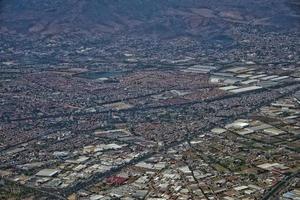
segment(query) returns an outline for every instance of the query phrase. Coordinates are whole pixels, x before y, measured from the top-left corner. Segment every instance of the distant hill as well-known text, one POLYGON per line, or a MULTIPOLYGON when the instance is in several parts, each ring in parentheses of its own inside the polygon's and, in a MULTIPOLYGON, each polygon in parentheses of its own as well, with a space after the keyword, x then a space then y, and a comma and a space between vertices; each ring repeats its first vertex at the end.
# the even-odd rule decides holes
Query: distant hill
MULTIPOLYGON (((156 34, 160 36, 173 36, 185 34, 186 35, 196 36, 204 34, 210 34, 216 30, 223 31, 233 26, 250 24, 273 28, 285 29, 299 29, 299 15, 297 15, 297 9, 291 10, 286 2, 282 0, 260 0, 258 1, 250 0, 144 0, 2 0, 0 3, 0 32, 13 33, 19 33, 33 35, 47 35, 63 33, 74 33, 100 35, 108 34, 121 33, 156 34)), ((296 1, 291 1, 292 5, 297 5, 296 1)))

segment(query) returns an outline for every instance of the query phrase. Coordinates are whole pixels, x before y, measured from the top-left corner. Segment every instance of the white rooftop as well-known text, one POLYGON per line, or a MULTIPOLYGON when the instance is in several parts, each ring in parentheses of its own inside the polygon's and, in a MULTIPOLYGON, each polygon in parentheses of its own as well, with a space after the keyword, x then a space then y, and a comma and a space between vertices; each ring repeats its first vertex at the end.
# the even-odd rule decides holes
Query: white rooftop
POLYGON ((40 171, 35 175, 38 176, 50 177, 54 176, 59 173, 59 170, 55 169, 44 169, 40 171))

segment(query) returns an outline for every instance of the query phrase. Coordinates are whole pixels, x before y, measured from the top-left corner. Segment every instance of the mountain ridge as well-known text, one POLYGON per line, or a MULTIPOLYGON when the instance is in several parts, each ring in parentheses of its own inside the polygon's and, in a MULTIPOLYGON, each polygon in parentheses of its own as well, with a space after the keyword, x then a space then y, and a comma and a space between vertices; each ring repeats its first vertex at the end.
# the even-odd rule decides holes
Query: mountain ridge
POLYGON ((191 0, 167 0, 163 1, 153 0, 129 0, 125 1, 117 0, 79 0, 45 0, 41 1, 37 0, 2 0, 0 4, 1 13, 0 14, 1 24, 0 33, 6 33, 32 35, 50 35, 64 33, 72 34, 75 33, 91 35, 100 35, 121 33, 124 34, 156 34, 160 36, 170 36, 185 35, 198 36, 211 34, 212 29, 225 31, 233 26, 246 25, 250 25, 275 28, 280 28, 299 29, 299 16, 293 14, 291 10, 284 1, 277 0, 273 1, 269 0, 262 0, 258 2, 254 2, 249 0, 240 0, 236 1, 232 0, 217 1, 191 0))

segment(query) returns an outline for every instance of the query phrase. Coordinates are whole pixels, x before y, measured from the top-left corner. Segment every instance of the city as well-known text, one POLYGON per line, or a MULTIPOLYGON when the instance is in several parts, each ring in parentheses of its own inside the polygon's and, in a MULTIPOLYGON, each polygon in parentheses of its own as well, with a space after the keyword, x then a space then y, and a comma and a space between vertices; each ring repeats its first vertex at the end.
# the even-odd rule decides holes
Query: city
MULTIPOLYGON (((55 34, 50 37, 32 38, 0 28, 0 138, 0 199, 27 199, 108 200, 112 199, 131 200, 137 199, 158 200, 292 200, 300 199, 300 48, 299 25, 292 29, 279 31, 260 24, 264 22, 258 20, 253 24, 238 23, 227 30, 235 39, 235 43, 223 38, 210 41, 205 37, 198 38, 183 36, 166 40, 153 35, 146 37, 140 35, 120 33, 79 38, 76 34, 67 37, 63 34, 55 34)), ((201 8, 200 13, 208 18, 218 11, 201 8)), ((225 18, 227 23, 234 18, 229 14, 220 11, 219 15, 225 18)))

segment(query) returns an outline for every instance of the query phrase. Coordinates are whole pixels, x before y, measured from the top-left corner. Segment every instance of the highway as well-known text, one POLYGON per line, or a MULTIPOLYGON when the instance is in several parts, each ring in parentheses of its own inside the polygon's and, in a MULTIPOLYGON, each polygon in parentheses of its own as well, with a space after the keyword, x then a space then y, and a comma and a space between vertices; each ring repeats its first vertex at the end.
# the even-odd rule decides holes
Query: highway
POLYGON ((262 198, 262 200, 270 200, 274 198, 279 196, 283 189, 284 190, 288 186, 295 177, 300 176, 300 172, 298 171, 293 173, 292 174, 285 177, 271 188, 270 190, 266 192, 262 198))

